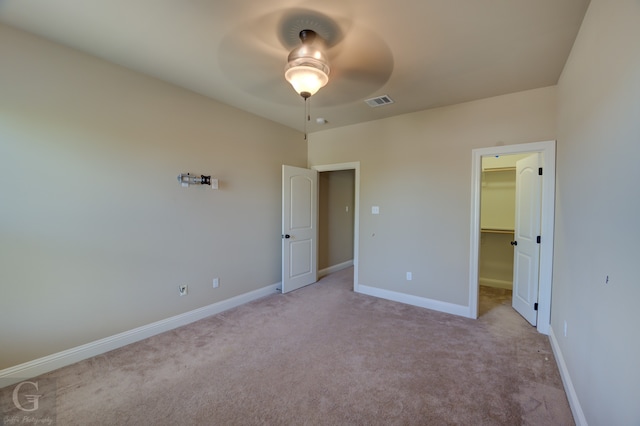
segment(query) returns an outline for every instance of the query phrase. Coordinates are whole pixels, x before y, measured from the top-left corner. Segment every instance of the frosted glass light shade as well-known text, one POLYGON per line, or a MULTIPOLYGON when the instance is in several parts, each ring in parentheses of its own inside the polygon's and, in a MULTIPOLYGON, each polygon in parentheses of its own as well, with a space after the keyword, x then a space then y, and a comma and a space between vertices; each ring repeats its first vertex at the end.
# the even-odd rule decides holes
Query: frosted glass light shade
POLYGON ((326 85, 328 81, 328 74, 321 69, 306 65, 289 67, 285 72, 285 78, 293 87, 297 93, 304 97, 308 97, 314 95, 318 90, 326 85))

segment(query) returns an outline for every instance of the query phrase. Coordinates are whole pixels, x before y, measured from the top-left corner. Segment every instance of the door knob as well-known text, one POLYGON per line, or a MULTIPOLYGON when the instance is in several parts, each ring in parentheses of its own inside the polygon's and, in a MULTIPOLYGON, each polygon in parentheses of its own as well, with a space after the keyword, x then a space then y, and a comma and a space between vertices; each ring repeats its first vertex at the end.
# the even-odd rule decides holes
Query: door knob
POLYGON ((517 241, 512 241, 509 243, 513 246, 517 246, 517 241))
POLYGON ((291 236, 289 234, 285 234, 284 237, 285 239, 289 239, 291 236))

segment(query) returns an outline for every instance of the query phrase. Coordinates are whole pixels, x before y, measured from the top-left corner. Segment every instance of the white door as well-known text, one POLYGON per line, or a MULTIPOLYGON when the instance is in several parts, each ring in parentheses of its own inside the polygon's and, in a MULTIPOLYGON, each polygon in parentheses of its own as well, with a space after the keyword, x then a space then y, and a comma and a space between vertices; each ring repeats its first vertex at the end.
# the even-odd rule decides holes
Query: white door
POLYGON ((301 168, 283 165, 282 178, 282 293, 289 292, 317 281, 317 246, 318 178, 317 171, 301 168))
POLYGON ((512 306, 518 312, 529 322, 535 326, 537 322, 537 310, 539 279, 540 245, 539 241, 541 221, 541 191, 542 177, 539 173, 540 161, 540 153, 536 153, 516 162, 516 209, 514 246, 514 269, 512 306))

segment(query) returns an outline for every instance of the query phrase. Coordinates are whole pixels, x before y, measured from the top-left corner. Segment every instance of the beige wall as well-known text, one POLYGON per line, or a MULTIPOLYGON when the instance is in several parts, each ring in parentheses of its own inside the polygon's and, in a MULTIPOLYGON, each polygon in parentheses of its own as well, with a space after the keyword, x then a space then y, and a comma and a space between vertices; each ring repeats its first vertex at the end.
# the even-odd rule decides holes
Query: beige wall
POLYGON ((0 169, 3 175, 0 202, 0 369, 64 350, 279 282, 281 255, 281 164, 306 166, 308 150, 300 133, 164 83, 0 25, 0 169), (211 174, 220 180, 219 191, 201 187, 181 188, 175 177, 181 172, 211 174), (189 296, 178 297, 177 285, 189 284, 189 296), (212 278, 220 277, 220 289, 213 290, 212 278))
POLYGON ((340 170, 319 173, 319 228, 318 269, 321 270, 339 265, 346 262, 353 260, 354 243, 354 212, 355 170, 340 170))
POLYGON ((562 353, 586 422, 592 425, 640 425, 640 406, 637 401, 640 390, 640 335, 637 328, 640 323, 640 281, 638 270, 640 231, 640 90, 640 2, 636 0, 592 0, 558 86, 557 195, 552 316, 552 329, 562 353), (567 337, 563 336, 565 320, 567 324, 567 337))
POLYGON ((360 198, 359 284, 464 306, 468 306, 471 167, 471 151, 475 148, 555 139, 556 88, 549 87, 390 118, 311 134, 309 138, 309 165, 361 161, 360 198), (371 206, 380 206, 380 215, 371 215, 371 206), (405 281, 406 271, 413 272, 413 281, 405 281))
POLYGON ((479 285, 507 289, 511 290, 513 285, 514 250, 510 243, 515 238, 512 233, 503 233, 481 232, 480 241, 478 271, 479 285))
POLYGON ((502 170, 500 171, 491 171, 483 172, 482 176, 481 199, 481 228, 511 230, 515 230, 515 212, 516 196, 515 183, 516 175, 515 170, 502 170))

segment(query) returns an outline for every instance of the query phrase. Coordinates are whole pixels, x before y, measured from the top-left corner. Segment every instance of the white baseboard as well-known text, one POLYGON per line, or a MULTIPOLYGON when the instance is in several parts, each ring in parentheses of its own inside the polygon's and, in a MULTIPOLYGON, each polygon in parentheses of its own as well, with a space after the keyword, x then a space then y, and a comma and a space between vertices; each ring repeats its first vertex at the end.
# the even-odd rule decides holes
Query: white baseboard
POLYGON ((549 330, 549 336, 551 345, 562 379, 574 420, 577 426, 586 426, 588 425, 583 411, 574 387, 560 348, 552 327, 550 325, 549 330))
POLYGON ((512 290, 513 286, 512 281, 495 279, 491 278, 487 278, 479 277, 478 281, 480 285, 497 288, 512 290))
POLYGON ((84 360, 127 345, 199 320, 275 293, 281 283, 277 283, 200 308, 162 320, 86 344, 8 368, 0 370, 0 387, 8 386, 26 379, 38 376, 68 365, 84 360))
POLYGON ((407 304, 437 311, 470 318, 470 309, 469 307, 436 300, 383 289, 358 284, 354 291, 364 294, 380 298, 407 304))
POLYGON ((350 260, 339 264, 328 267, 318 271, 318 277, 320 278, 330 274, 353 266, 353 260, 350 260))

